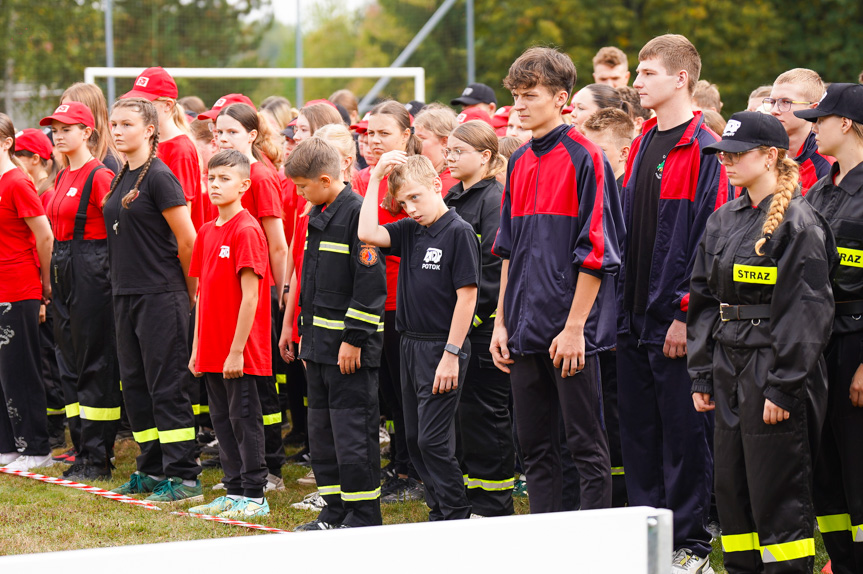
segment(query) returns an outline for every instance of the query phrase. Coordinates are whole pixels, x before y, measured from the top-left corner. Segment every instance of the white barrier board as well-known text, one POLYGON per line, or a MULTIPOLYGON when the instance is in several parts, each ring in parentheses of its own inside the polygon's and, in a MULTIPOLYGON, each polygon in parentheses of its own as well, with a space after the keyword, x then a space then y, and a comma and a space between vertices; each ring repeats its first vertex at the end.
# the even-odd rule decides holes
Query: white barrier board
POLYGON ((366 528, 163 543, 14 556, 0 558, 0 573, 62 572, 70 568, 84 568, 88 574, 162 574, 206 572, 247 574, 256 572, 333 573, 379 573, 401 566, 412 574, 470 573, 474 574, 519 572, 535 574, 622 572, 629 574, 666 574, 670 568, 672 548, 672 512, 646 507, 516 516, 446 522, 405 524, 366 528))

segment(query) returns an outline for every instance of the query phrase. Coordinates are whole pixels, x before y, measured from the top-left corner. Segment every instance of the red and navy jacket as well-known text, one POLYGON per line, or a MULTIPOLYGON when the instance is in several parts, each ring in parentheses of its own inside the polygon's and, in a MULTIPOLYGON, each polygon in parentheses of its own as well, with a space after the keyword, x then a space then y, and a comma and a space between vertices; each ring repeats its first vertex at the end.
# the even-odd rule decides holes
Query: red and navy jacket
POLYGON ((830 173, 831 165, 835 162, 834 158, 817 153, 817 145, 814 132, 808 135, 795 160, 799 164, 800 180, 803 195, 805 196, 808 191, 816 182, 830 173))
MULTIPOLYGON (((643 331, 636 334, 641 342, 663 344, 669 327, 674 319, 686 322, 689 299, 689 284, 697 249, 708 218, 716 209, 728 201, 730 190, 725 170, 714 156, 703 154, 702 148, 719 140, 718 136, 704 124, 702 112, 697 111, 680 140, 668 154, 662 176, 655 243, 648 286, 648 299, 643 331)), ((622 200, 625 224, 632 227, 635 186, 633 174, 637 174, 643 153, 656 131, 657 120, 653 118, 644 123, 642 134, 633 142, 627 163, 622 200)), ((628 247, 624 241, 618 293, 619 317, 619 334, 630 333, 630 312, 624 308, 625 263, 628 247)))
POLYGON ((494 254, 510 262, 504 303, 504 321, 508 331, 510 351, 519 354, 547 353, 552 341, 563 329, 570 311, 579 273, 584 272, 602 279, 601 287, 584 329, 585 347, 587 355, 612 348, 616 345, 616 313, 614 277, 620 269, 620 248, 624 230, 621 207, 613 171, 602 150, 570 125, 560 125, 541 138, 532 139, 513 154, 509 162, 502 204, 500 225, 492 250, 494 254))

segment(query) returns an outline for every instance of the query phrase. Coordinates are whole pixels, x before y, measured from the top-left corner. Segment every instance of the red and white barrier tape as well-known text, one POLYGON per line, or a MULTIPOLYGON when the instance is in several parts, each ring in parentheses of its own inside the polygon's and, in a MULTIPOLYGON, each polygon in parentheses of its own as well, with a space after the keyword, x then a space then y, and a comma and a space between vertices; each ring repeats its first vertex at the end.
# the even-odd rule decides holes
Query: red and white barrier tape
MULTIPOLYGON (((124 495, 111 492, 101 488, 80 483, 73 481, 20 470, 9 470, 0 466, 0 473, 15 475, 36 480, 42 482, 77 489, 98 496, 119 502, 136 506, 151 510, 163 510, 157 506, 144 500, 140 500, 124 495)), ((180 516, 186 516, 236 526, 241 526, 246 528, 274 533, 281 533, 288 534, 290 531, 237 520, 226 519, 214 516, 181 512, 173 512, 169 514, 180 516)))

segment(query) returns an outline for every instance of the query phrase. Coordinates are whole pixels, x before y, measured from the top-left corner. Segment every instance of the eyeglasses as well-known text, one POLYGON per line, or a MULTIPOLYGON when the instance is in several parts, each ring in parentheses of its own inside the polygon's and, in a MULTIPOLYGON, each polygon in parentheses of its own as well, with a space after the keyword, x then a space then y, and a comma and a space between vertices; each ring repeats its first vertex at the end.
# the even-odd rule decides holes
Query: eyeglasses
POLYGON ((791 104, 806 105, 810 105, 816 102, 804 101, 799 101, 791 100, 786 98, 776 99, 767 97, 763 99, 762 108, 765 112, 769 112, 777 105, 780 112, 788 112, 791 108, 791 104))
POLYGON ((754 148, 749 150, 741 152, 719 152, 715 155, 720 164, 733 166, 739 162, 742 156, 749 153, 753 151, 758 148, 754 148))
POLYGON ((463 150, 458 148, 456 149, 452 149, 444 148, 444 154, 445 158, 455 161, 458 161, 463 153, 480 153, 476 150, 463 150))

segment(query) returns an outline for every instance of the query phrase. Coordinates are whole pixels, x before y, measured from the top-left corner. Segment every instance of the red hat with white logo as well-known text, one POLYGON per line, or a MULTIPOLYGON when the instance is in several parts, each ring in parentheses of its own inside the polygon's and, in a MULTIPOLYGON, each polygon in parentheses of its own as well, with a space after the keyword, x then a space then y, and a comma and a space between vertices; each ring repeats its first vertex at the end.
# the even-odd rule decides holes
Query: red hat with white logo
POLYGON ((178 88, 173 78, 162 67, 152 67, 143 71, 136 79, 132 90, 121 96, 121 99, 130 98, 141 98, 152 101, 162 97, 174 99, 178 98, 178 88))
POLYGON ((482 109, 474 107, 464 109, 457 117, 457 120, 460 125, 472 120, 481 120, 493 126, 491 117, 482 109))
POLYGON ((497 109, 492 117, 492 126, 497 129, 503 127, 505 128, 508 124, 509 117, 512 106, 504 106, 497 109))
POLYGON ((198 115, 196 119, 203 120, 215 120, 223 108, 236 103, 241 103, 249 105, 254 109, 256 108, 252 101, 246 96, 242 94, 228 94, 218 99, 210 110, 198 115))
POLYGON ((68 125, 74 125, 81 124, 91 128, 95 128, 95 121, 91 111, 84 103, 70 101, 57 107, 53 114, 42 119, 39 123, 40 126, 49 126, 55 120, 68 125))
POLYGON ((53 146, 49 138, 40 130, 31 128, 27 128, 15 134, 15 151, 28 151, 46 160, 52 159, 53 146))

